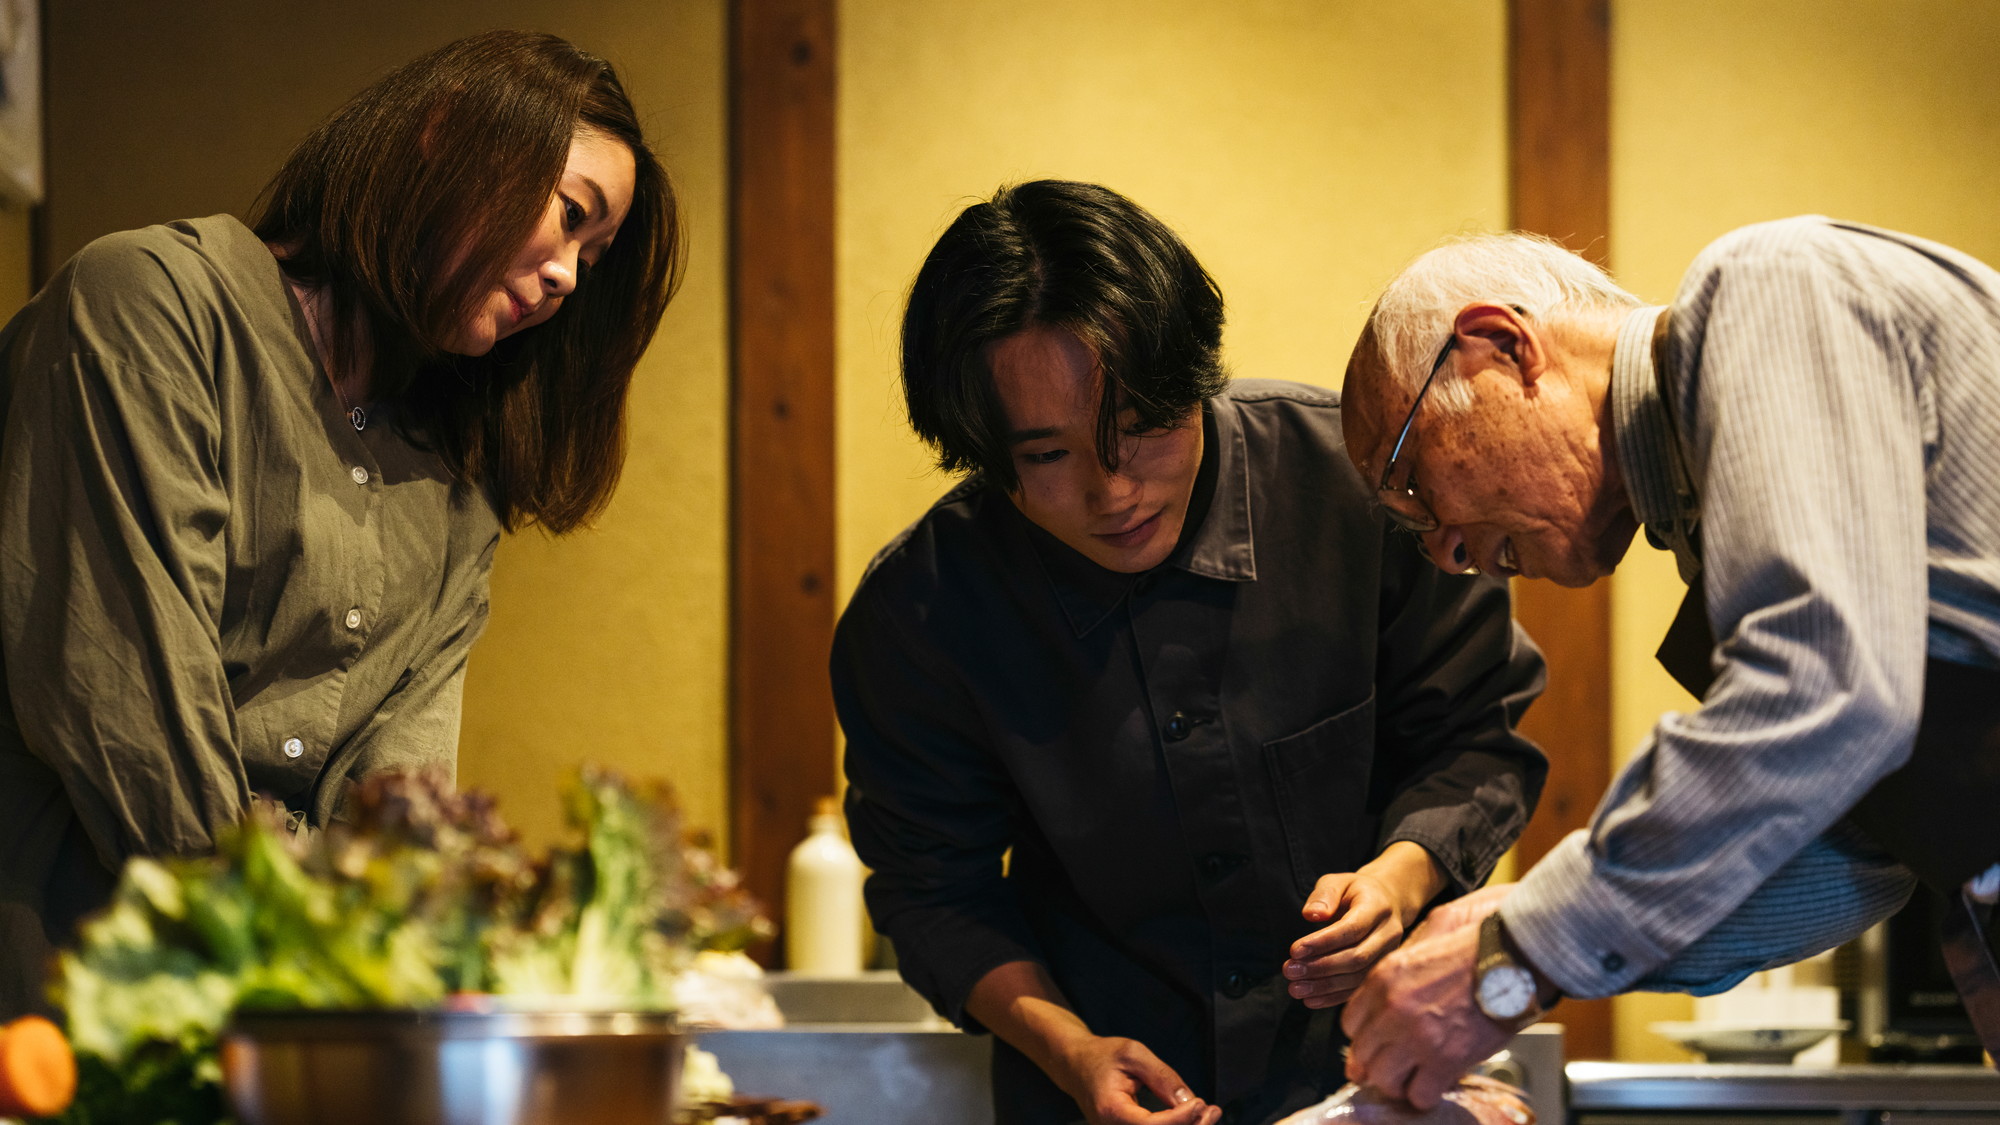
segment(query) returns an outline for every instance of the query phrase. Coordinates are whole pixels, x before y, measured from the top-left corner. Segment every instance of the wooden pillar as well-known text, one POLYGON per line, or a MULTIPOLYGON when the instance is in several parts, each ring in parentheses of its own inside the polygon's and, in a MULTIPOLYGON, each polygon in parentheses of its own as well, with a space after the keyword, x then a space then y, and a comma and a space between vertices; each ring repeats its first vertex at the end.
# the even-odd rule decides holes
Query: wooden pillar
MULTIPOLYGON (((1608 260, 1610 194, 1609 135, 1610 69, 1609 0, 1509 0, 1510 161, 1511 221, 1516 228, 1550 235, 1602 265, 1608 260)), ((1612 733, 1611 694, 1610 584, 1608 579, 1585 589, 1566 589, 1545 581, 1515 581, 1516 616, 1542 648, 1549 662, 1549 689, 1531 710, 1522 728, 1548 750, 1552 769, 1538 811, 1518 847, 1524 869, 1572 830, 1584 827, 1609 782, 1612 733)), ((1613 1049, 1610 1001, 1566 1001, 1555 1016, 1567 1027, 1567 1049, 1573 1058, 1610 1058, 1613 1049)))
POLYGON ((835 724, 826 668, 834 621, 835 516, 834 383, 835 0, 732 0, 730 23, 732 480, 730 686, 733 859, 749 886, 781 920, 784 867, 789 849, 803 834, 815 798, 834 793, 835 724))

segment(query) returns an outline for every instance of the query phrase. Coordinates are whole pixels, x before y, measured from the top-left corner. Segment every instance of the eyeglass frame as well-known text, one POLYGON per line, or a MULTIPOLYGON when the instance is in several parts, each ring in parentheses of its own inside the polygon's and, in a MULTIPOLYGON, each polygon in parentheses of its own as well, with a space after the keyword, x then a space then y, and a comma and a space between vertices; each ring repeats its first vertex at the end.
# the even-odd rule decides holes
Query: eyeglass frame
POLYGON ((1424 518, 1413 518, 1384 502, 1383 507, 1391 520, 1399 527, 1414 534, 1424 534, 1437 530, 1442 524, 1425 503, 1416 496, 1414 470, 1401 489, 1391 489, 1390 482, 1396 465, 1426 395, 1456 344, 1456 333, 1449 335, 1437 354, 1390 451, 1377 488, 1378 494, 1401 497, 1424 512, 1424 518))

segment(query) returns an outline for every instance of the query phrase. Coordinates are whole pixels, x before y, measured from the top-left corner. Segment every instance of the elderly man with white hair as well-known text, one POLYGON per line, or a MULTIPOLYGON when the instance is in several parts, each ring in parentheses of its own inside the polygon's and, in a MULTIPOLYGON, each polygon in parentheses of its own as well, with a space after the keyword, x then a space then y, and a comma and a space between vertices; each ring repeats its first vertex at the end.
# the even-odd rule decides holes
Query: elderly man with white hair
POLYGON ((1712 244, 1690 267, 1672 307, 1647 307, 1583 259, 1532 235, 1482 236, 1448 244, 1415 261, 1382 295, 1348 365, 1342 408, 1348 452, 1395 521, 1419 537, 1437 566, 1585 585, 1613 571, 1638 531, 1673 553, 1690 592, 1660 658, 1704 703, 1697 712, 1665 715, 1605 796, 1588 830, 1571 834, 1516 885, 1490 888, 1445 909, 1377 968, 1346 1010, 1350 1076, 1427 1107, 1451 1080, 1560 996, 1596 997, 1634 989, 1715 992, 1763 969, 1827 950, 1899 908, 1918 878, 1952 895, 1944 952, 1989 1049, 2000 1055, 2000 987, 1986 930, 2000 858, 2000 274, 1964 253, 1914 237, 1815 216, 1745 227, 1712 244))

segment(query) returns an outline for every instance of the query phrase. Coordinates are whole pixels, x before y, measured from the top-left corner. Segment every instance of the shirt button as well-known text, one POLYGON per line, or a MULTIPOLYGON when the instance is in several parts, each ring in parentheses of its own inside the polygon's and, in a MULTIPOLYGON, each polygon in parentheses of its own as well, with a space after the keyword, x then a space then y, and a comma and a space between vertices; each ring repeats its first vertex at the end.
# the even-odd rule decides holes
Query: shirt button
POLYGON ((1232 971, 1225 979, 1223 985, 1223 991, 1226 996, 1233 999, 1240 998, 1246 994, 1249 989, 1250 982, 1248 976, 1240 971, 1232 971))
POLYGON ((1625 965, 1625 960, 1620 954, 1614 952, 1603 955, 1600 963, 1605 972, 1618 973, 1625 965))
POLYGON ((1186 739, 1191 732, 1193 724, 1183 712, 1176 711, 1165 724, 1164 733, 1167 740, 1177 742, 1186 739))
POLYGON ((345 614, 345 624, 348 629, 355 630, 360 627, 362 620, 362 616, 361 611, 357 608, 352 608, 345 614))
POLYGON ((356 484, 361 485, 367 484, 369 479, 369 474, 367 468, 360 466, 356 466, 351 469, 351 477, 356 484))
POLYGON ((282 745, 283 753, 289 758, 297 759, 302 756, 304 749, 303 741, 295 737, 286 739, 282 745))
POLYGON ((1230 866, 1229 857, 1222 853, 1209 853, 1201 862, 1201 868, 1204 875, 1212 881, 1219 880, 1227 874, 1230 866))

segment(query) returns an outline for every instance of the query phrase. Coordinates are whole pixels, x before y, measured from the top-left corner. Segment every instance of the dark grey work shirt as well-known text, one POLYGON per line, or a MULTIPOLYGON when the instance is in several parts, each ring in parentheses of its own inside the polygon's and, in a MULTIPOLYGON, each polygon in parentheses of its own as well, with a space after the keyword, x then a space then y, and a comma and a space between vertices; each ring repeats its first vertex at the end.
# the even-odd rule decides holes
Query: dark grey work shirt
POLYGON ((0 334, 0 762, 0 1016, 37 1003, 44 945, 100 897, 125 856, 198 853, 261 792, 282 801, 317 825, 336 815, 350 779, 372 771, 454 761, 466 654, 487 619, 487 580, 500 527, 479 493, 454 487, 441 462, 379 423, 357 433, 343 416, 272 253, 235 218, 219 216, 111 235, 82 250, 0 334))
MULTIPOLYGON (((875 559, 839 623, 832 662, 834 693, 847 738, 848 815, 856 847, 871 869, 869 908, 898 951, 904 976, 943 1014, 962 1023, 972 985, 1002 962, 1040 960, 1094 1032, 1140 1039, 1238 1122, 1266 1121, 1339 1085, 1337 1013, 1312 1013, 1287 995, 1279 972, 1290 942, 1309 930, 1299 911, 1319 875, 1355 870, 1398 839, 1427 847, 1460 891, 1478 885, 1526 823, 1545 774, 1544 756, 1514 726, 1544 682, 1540 654, 1512 621, 1503 582, 1442 574, 1383 519, 1343 451, 1337 395, 1297 384, 1239 380, 1207 411, 1208 445, 1195 507, 1207 509, 1165 565, 1139 576, 1099 568, 1025 519, 1003 493, 975 478, 954 489, 875 559)), ((1021 1056, 996 1043, 995 1102, 1002 1122, 1072 1121, 1078 1109, 1021 1056)))

